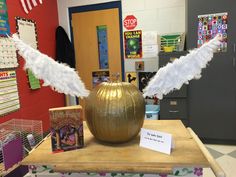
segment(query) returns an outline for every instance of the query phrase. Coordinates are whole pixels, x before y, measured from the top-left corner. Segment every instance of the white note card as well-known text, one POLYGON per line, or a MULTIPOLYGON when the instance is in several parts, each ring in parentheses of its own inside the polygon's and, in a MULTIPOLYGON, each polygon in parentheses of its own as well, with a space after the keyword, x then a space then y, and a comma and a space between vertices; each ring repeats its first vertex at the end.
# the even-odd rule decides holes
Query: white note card
POLYGON ((173 141, 172 136, 171 134, 158 131, 146 129, 142 128, 141 130, 140 139, 140 146, 146 148, 157 151, 168 154, 170 155, 171 151, 171 149, 173 146, 173 141))

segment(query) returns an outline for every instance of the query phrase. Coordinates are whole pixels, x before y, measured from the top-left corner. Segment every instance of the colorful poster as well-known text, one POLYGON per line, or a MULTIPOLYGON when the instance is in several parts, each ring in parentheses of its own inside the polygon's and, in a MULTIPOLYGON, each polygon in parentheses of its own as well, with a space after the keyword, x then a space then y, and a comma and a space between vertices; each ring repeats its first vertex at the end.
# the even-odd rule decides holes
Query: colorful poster
POLYGON ((138 81, 137 77, 137 73, 135 72, 126 72, 126 82, 128 82, 132 84, 137 87, 138 86, 137 83, 137 79, 138 81))
POLYGON ((18 93, 18 89, 16 79, 16 72, 12 70, 13 71, 1 71, 0 74, 0 116, 4 115, 11 112, 18 110, 20 107, 19 97, 18 93))
POLYGON ((0 0, 0 35, 4 35, 5 36, 10 34, 10 30, 9 26, 8 17, 7 9, 6 0, 0 0))
POLYGON ((109 71, 96 71, 92 72, 92 77, 93 87, 97 86, 98 85, 103 82, 108 82, 109 80, 109 71))
POLYGON ((128 31, 124 32, 125 52, 125 58, 129 59, 142 58, 142 32, 141 30, 137 30, 135 31, 128 31))
POLYGON ((228 17, 228 13, 224 12, 226 13, 209 14, 203 15, 199 15, 198 18, 198 47, 199 47, 216 36, 217 34, 221 34, 223 38, 219 51, 226 52, 227 50, 227 27, 228 17))
POLYGON ((97 26, 97 30, 98 44, 99 60, 99 68, 102 69, 108 69, 108 50, 107 33, 107 26, 105 25, 101 25, 103 26, 97 26))
POLYGON ((156 73, 157 72, 139 72, 139 89, 142 93, 143 90, 147 85, 150 80, 156 73))

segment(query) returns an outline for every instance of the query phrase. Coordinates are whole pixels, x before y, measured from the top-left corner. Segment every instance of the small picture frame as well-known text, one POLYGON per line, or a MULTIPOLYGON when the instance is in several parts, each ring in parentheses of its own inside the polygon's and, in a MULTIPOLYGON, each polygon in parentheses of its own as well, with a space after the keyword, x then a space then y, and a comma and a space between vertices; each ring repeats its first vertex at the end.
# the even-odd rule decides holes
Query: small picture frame
POLYGON ((144 71, 144 61, 136 61, 135 64, 135 70, 138 71, 144 71))

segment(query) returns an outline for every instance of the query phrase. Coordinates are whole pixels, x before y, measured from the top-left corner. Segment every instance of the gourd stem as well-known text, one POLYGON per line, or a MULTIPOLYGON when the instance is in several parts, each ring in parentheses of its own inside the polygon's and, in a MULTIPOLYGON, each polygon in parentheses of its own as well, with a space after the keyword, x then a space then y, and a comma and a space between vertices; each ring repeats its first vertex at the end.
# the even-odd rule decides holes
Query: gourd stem
POLYGON ((120 73, 114 73, 112 74, 111 74, 110 78, 110 82, 119 82, 120 78, 120 73))

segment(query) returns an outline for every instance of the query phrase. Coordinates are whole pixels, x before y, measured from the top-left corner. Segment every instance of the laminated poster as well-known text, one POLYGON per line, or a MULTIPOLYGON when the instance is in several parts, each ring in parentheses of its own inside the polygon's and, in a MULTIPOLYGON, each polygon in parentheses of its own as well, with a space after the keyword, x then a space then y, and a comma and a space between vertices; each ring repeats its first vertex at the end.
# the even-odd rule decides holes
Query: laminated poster
POLYGON ((11 112, 18 110, 20 107, 19 97, 18 93, 18 89, 16 79, 16 73, 13 69, 12 71, 0 71, 0 116, 2 116, 11 112))
POLYGON ((0 0, 0 35, 4 35, 5 36, 10 34, 10 30, 9 26, 8 15, 7 9, 6 0, 0 0))
POLYGON ((108 50, 107 33, 107 26, 105 25, 101 25, 103 26, 97 26, 97 33, 98 41, 99 57, 99 68, 102 69, 108 69, 108 50))
POLYGON ((199 15, 198 18, 198 47, 199 47, 210 40, 214 38, 217 34, 221 34, 223 38, 219 51, 224 52, 228 51, 227 50, 227 29, 228 17, 228 13, 224 12, 224 13, 209 14, 203 15, 199 15))
POLYGON ((137 73, 135 72, 126 72, 126 82, 128 82, 132 84, 137 87, 138 87, 137 82, 138 84, 137 73))
POLYGON ((16 68, 18 65, 18 61, 17 57, 16 48, 13 41, 6 37, 0 37, 0 69, 12 68, 16 68))
POLYGON ((125 52, 125 58, 130 59, 142 58, 142 32, 141 30, 137 30, 135 31, 128 31, 124 32, 125 52))
POLYGON ((139 72, 139 76, 138 74, 139 78, 139 89, 142 93, 143 90, 147 85, 150 80, 156 73, 157 72, 139 72))

